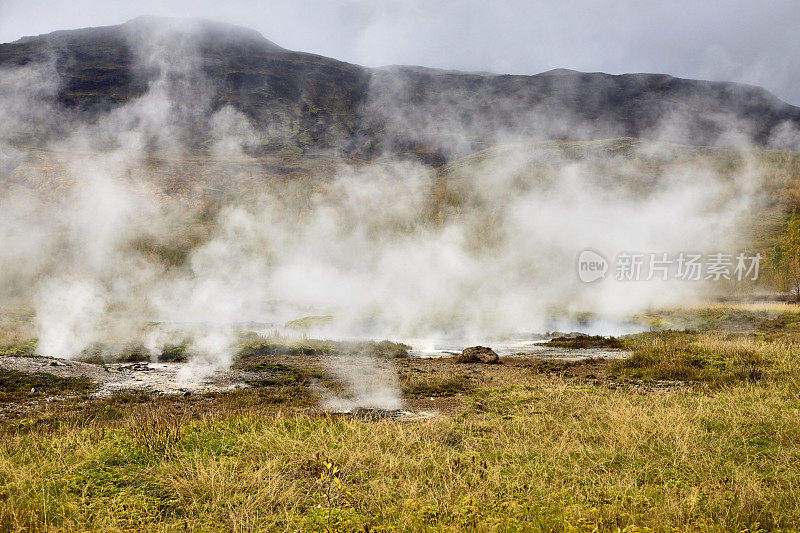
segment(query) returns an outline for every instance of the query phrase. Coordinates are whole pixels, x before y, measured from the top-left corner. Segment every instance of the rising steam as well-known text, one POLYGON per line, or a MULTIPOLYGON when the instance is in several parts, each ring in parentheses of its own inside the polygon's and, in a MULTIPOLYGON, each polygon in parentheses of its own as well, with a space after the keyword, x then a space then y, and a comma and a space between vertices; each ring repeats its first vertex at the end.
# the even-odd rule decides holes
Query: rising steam
MULTIPOLYGON (((213 106, 213 82, 202 73, 190 22, 176 28, 147 24, 131 34, 138 72, 149 73, 147 93, 111 111, 96 122, 56 136, 46 149, 25 154, 18 143, 33 131, 65 129, 65 112, 54 103, 59 81, 51 60, 8 69, 0 73, 1 165, 10 170, 26 158, 42 157, 58 167, 34 166, 37 191, 18 184, 12 171, 0 205, 0 285, 5 296, 34 304, 39 353, 73 358, 93 343, 138 336, 154 354, 165 344, 190 340, 196 361, 223 367, 229 364, 236 332, 249 322, 270 328, 309 314, 335 317, 320 333, 331 336, 476 341, 494 336, 547 331, 555 312, 591 311, 607 317, 621 317, 653 305, 683 302, 700 294, 699 285, 659 282, 582 284, 575 274, 575 258, 587 246, 611 255, 623 251, 660 252, 738 250, 737 225, 755 200, 759 171, 754 162, 724 176, 703 162, 673 162, 656 181, 649 181, 630 160, 660 160, 669 145, 633 144, 634 154, 581 157, 568 154, 555 143, 523 143, 495 124, 471 124, 472 128, 491 128, 499 146, 435 171, 423 163, 384 155, 368 163, 333 160, 323 178, 314 183, 267 180, 250 151, 270 133, 257 131, 243 113, 229 106, 213 106), (154 257, 140 242, 168 242, 198 219, 192 190, 204 177, 190 176, 168 196, 163 193, 165 179, 187 173, 184 163, 195 154, 187 133, 199 129, 209 132, 212 140, 203 172, 244 184, 253 179, 265 182, 257 194, 223 199, 187 258, 172 265, 154 257)), ((403 130, 413 130, 425 114, 403 116, 403 130)), ((776 142, 795 142, 796 131, 776 131, 776 142)), ((384 84, 380 107, 382 113, 392 113, 384 84)), ((679 119, 660 125, 666 133, 680 126, 679 119)), ((558 134, 570 129, 568 118, 558 123, 558 134)), ((732 137, 749 163, 748 148, 732 137)))

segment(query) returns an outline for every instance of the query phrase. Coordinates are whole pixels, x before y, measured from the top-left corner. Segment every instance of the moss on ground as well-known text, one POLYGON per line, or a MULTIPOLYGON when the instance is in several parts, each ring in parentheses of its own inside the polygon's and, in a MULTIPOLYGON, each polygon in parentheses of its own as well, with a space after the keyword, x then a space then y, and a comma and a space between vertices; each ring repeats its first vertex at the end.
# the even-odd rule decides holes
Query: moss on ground
POLYGON ((572 336, 560 336, 543 343, 544 346, 562 348, 579 349, 598 348, 619 349, 623 348, 622 342, 614 337, 578 335, 572 336))
POLYGON ((0 369, 0 402, 15 401, 29 398, 33 395, 39 394, 48 395, 73 394, 87 393, 95 389, 96 385, 86 378, 62 377, 43 372, 31 373, 5 369, 0 369))

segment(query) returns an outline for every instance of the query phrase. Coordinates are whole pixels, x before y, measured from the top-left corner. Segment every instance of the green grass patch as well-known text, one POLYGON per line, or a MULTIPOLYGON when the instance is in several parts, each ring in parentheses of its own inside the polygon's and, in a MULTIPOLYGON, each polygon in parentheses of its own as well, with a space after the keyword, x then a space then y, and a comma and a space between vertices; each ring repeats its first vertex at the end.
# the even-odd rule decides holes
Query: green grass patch
POLYGON ((213 393, 205 396, 212 398, 226 409, 234 409, 241 410, 258 409, 264 405, 282 405, 294 407, 311 407, 317 404, 319 397, 306 386, 302 384, 287 384, 277 385, 273 383, 266 386, 259 386, 259 382, 253 382, 254 388, 241 389, 233 392, 213 393))
POLYGON ((300 368, 288 365, 265 362, 255 362, 257 363, 237 364, 235 368, 264 375, 245 380, 260 402, 277 404, 282 403, 298 403, 302 405, 312 405, 317 399, 316 395, 308 388, 314 383, 330 390, 342 391, 342 385, 331 378, 328 374, 321 370, 310 368, 300 368))
POLYGON ((614 362, 611 366, 611 374, 615 377, 623 377, 651 381, 662 380, 707 382, 716 385, 730 384, 737 382, 758 382, 765 378, 767 369, 771 362, 761 354, 746 349, 723 351, 708 350, 699 343, 691 343, 685 346, 652 347, 636 350, 632 356, 626 359, 614 362))
POLYGON ((714 331, 742 331, 753 330, 759 327, 765 320, 769 320, 773 315, 767 310, 752 310, 720 305, 715 306, 695 308, 684 308, 661 310, 656 313, 636 315, 631 318, 635 321, 646 325, 653 330, 664 330, 668 329, 714 331))
POLYGON ((623 348, 622 342, 613 336, 612 337, 581 335, 565 336, 557 337, 547 342, 543 343, 544 346, 561 348, 578 349, 600 348, 619 349, 623 348))
POLYGON ((286 322, 285 327, 289 329, 300 330, 306 330, 326 326, 333 322, 333 316, 327 315, 322 316, 307 316, 286 322))
POLYGON ((314 380, 325 381, 329 380, 327 374, 320 370, 315 369, 299 368, 281 364, 260 363, 236 367, 244 370, 268 374, 268 376, 258 378, 246 381, 249 385, 259 387, 264 387, 294 385, 308 385, 314 380))
POLYGON ((358 342, 342 341, 309 341, 305 343, 257 342, 246 342, 237 346, 237 358, 241 361, 245 361, 249 358, 260 356, 320 356, 343 355, 364 355, 385 358, 402 358, 407 357, 411 346, 401 343, 385 340, 380 341, 362 341, 358 342))
POLYGON ((412 398, 452 396, 459 393, 467 392, 473 389, 470 379, 465 375, 457 375, 449 377, 436 377, 417 380, 407 380, 402 383, 402 391, 404 396, 412 398))
POLYGON ((95 389, 96 385, 86 378, 61 377, 46 373, 31 373, 5 369, 0 369, 0 401, 15 401, 30 397, 34 388, 36 393, 50 395, 87 393, 95 389))
POLYGON ((370 342, 366 343, 366 350, 369 355, 385 358, 406 358, 411 347, 407 344, 383 340, 384 341, 370 342))
POLYGON ((182 345, 170 345, 163 348, 161 353, 158 358, 158 362, 183 362, 187 361, 187 357, 186 346, 182 345))
POLYGON ((4 356, 13 357, 30 357, 34 356, 37 343, 36 339, 28 342, 17 344, 7 345, 0 347, 0 357, 4 356))
POLYGON ((62 426, 7 433, 0 443, 0 526, 1 530, 162 531, 194 530, 301 531, 793 531, 796 527, 800 447, 796 388, 736 386, 713 394, 647 394, 569 385, 559 379, 539 377, 536 385, 475 390, 473 406, 454 416, 441 416, 419 423, 380 420, 368 423, 343 417, 304 416, 289 407, 289 391, 245 390, 220 394, 196 404, 197 416, 183 416, 172 399, 131 406, 124 418, 111 424, 82 419, 62 426))
POLYGON ((331 346, 316 346, 300 344, 288 344, 272 342, 249 345, 245 344, 237 346, 237 357, 244 358, 254 356, 275 356, 298 355, 316 356, 336 354, 337 350, 331 346))

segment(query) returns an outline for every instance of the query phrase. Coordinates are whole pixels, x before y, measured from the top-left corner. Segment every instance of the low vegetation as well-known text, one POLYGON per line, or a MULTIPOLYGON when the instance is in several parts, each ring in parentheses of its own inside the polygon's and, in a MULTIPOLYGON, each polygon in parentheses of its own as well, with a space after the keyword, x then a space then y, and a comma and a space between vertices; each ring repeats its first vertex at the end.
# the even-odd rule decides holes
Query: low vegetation
POLYGON ((11 344, 0 347, 0 357, 29 357, 35 354, 36 340, 28 340, 30 341, 11 344))
POLYGON ((188 360, 187 350, 185 345, 168 345, 163 348, 161 353, 158 357, 158 362, 184 362, 188 360))
POLYGON ((262 374, 257 377, 246 381, 252 386, 262 387, 294 385, 307 385, 315 380, 320 381, 331 381, 326 373, 322 371, 314 369, 294 367, 282 364, 260 363, 237 366, 241 369, 262 374))
POLYGON ((325 315, 321 316, 309 316, 300 318, 286 322, 285 327, 289 329, 304 331, 315 328, 323 327, 332 323, 334 317, 329 315, 325 315))
MULTIPOLYGON (((396 365, 408 409, 438 409, 441 416, 412 422, 387 418, 359 419, 320 412, 318 387, 332 386, 322 364, 329 355, 250 356, 237 359, 237 369, 251 373, 251 388, 216 394, 164 397, 139 394, 89 400, 74 394, 29 406, 31 387, 61 395, 29 380, 39 375, 18 376, 0 421, 0 530, 112 530, 162 531, 195 530, 336 531, 793 531, 800 516, 800 380, 798 312, 781 307, 744 315, 747 326, 722 330, 656 331, 617 339, 633 356, 624 360, 550 361, 507 360, 501 365, 460 365, 448 360, 395 359, 381 362, 396 365), (655 392, 619 384, 655 381, 689 383, 655 392)), ((720 308, 713 311, 729 317, 739 313, 720 308)))
POLYGON ((791 529, 800 515, 800 497, 794 488, 800 476, 800 422, 796 414, 796 387, 765 387, 748 383, 733 384, 723 393, 696 392, 646 395, 579 386, 543 374, 524 386, 475 391, 459 415, 414 423, 383 420, 369 422, 307 414, 300 403, 262 403, 253 391, 215 396, 213 407, 201 398, 186 402, 167 399, 113 406, 115 417, 85 418, 68 424, 26 421, 4 427, 0 455, 0 527, 6 529, 124 530, 234 529, 238 530, 423 531, 495 530, 600 531, 691 530, 750 531, 791 529))
POLYGON ((559 336, 542 344, 549 347, 579 349, 598 348, 619 349, 624 346, 619 340, 614 337, 595 336, 583 335, 559 336))
POLYGON ((0 402, 25 400, 37 395, 49 395, 78 394, 87 393, 95 388, 96 384, 84 378, 60 377, 46 372, 30 373, 0 368, 0 402))
POLYGON ((304 355, 308 356, 321 355, 330 355, 338 352, 331 346, 314 346, 297 343, 293 344, 285 344, 277 342, 264 342, 259 344, 241 345, 237 347, 237 357, 244 359, 256 356, 297 355, 304 355))
POLYGON ((651 381, 664 380, 702 382, 714 387, 744 382, 757 382, 766 379, 775 382, 793 379, 800 367, 796 355, 800 339, 800 333, 791 325, 800 320, 800 314, 783 312, 770 318, 746 319, 756 326, 752 330, 722 332, 689 330, 682 331, 668 330, 635 335, 624 340, 623 345, 634 352, 631 357, 614 362, 610 370, 613 376, 651 381))
POLYGON ((248 341, 237 346, 237 358, 241 361, 246 361, 259 356, 323 356, 346 355, 362 355, 383 358, 404 358, 408 356, 411 346, 401 343, 386 340, 380 341, 308 341, 301 343, 288 343, 280 341, 270 340, 257 336, 251 336, 244 339, 248 341))
POLYGON ((474 386, 466 375, 457 375, 446 377, 436 377, 424 379, 406 379, 402 385, 402 391, 405 397, 412 398, 446 396, 451 396, 456 394, 470 391, 474 386))
POLYGON ((617 363, 612 367, 613 375, 648 380, 667 380, 707 382, 716 386, 742 381, 756 382, 764 378, 769 361, 755 352, 747 350, 733 350, 726 352, 711 351, 700 345, 683 347, 671 347, 667 349, 651 348, 636 351, 631 357, 617 363))

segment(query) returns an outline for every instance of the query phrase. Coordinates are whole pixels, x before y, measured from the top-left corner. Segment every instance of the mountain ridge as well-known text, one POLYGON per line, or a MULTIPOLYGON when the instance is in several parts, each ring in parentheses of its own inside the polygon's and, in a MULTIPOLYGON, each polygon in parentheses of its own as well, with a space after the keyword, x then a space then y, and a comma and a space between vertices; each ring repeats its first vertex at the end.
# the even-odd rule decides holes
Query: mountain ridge
MULTIPOLYGON (((476 73, 411 66, 364 67, 315 54, 285 49, 251 29, 203 19, 171 19, 140 17, 119 25, 59 31, 0 44, 0 68, 13 68, 51 60, 61 82, 54 99, 72 120, 90 123, 117 108, 146 94, 155 80, 183 62, 191 49, 196 67, 209 81, 207 114, 229 106, 245 115, 260 137, 250 149, 255 153, 330 150, 369 157, 383 153, 417 153, 434 164, 507 140, 544 139, 582 140, 615 137, 635 137, 694 145, 714 145, 745 141, 770 147, 781 128, 800 129, 800 108, 787 104, 764 88, 736 83, 685 79, 665 74, 636 73, 624 74, 587 73, 560 68, 533 75, 476 73)), ((203 136, 204 124, 197 123, 191 136, 192 149, 204 150, 210 141, 203 136)))

